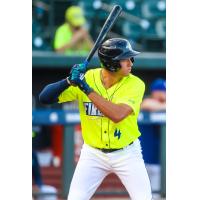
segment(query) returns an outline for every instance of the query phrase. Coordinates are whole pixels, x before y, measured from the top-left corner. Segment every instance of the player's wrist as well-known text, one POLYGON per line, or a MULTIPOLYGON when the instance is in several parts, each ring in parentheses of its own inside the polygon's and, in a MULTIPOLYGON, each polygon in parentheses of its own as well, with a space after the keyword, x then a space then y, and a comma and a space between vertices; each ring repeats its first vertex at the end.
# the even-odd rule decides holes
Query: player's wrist
POLYGON ((92 92, 94 91, 93 88, 90 87, 84 79, 79 85, 79 88, 87 95, 88 95, 92 92))
POLYGON ((88 87, 87 91, 86 89, 84 93, 88 96, 90 93, 94 92, 94 89, 90 87, 88 87))

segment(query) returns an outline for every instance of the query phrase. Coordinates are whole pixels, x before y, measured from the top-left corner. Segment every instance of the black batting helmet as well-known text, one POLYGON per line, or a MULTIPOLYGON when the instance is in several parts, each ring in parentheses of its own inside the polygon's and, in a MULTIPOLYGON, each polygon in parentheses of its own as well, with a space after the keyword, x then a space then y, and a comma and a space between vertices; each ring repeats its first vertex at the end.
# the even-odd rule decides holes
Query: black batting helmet
POLYGON ((114 38, 106 40, 99 48, 98 51, 98 55, 101 62, 106 69, 112 72, 116 72, 121 68, 120 63, 119 61, 122 60, 127 59, 131 59, 132 62, 134 62, 134 57, 140 53, 140 52, 133 50, 128 40, 120 38, 114 38))

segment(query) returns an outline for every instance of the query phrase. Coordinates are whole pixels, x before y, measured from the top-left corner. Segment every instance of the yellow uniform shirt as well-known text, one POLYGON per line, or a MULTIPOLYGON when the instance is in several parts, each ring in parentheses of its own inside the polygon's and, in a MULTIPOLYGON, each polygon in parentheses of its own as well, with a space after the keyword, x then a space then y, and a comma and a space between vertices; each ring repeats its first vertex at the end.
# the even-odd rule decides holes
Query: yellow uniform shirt
MULTIPOLYGON (((65 23, 66 24, 61 25, 56 31, 54 41, 54 47, 55 49, 60 48, 64 45, 70 42, 71 38, 72 38, 73 34, 71 30, 69 25, 65 23)), ((71 48, 66 50, 65 53, 67 55, 86 55, 90 50, 90 48, 86 42, 82 41, 80 43, 75 46, 71 48)))
POLYGON ((99 95, 116 104, 122 103, 130 106, 134 111, 133 113, 118 123, 114 123, 113 121, 106 117, 100 112, 86 95, 77 87, 71 86, 61 93, 59 97, 59 103, 68 101, 72 101, 78 99, 82 131, 83 138, 85 143, 91 146, 99 148, 113 148, 121 148, 126 146, 136 139, 141 135, 138 129, 137 120, 138 115, 145 88, 143 81, 137 77, 131 74, 125 77, 117 83, 110 88, 106 90, 103 85, 100 78, 100 74, 101 68, 89 70, 85 75, 86 81, 99 95))

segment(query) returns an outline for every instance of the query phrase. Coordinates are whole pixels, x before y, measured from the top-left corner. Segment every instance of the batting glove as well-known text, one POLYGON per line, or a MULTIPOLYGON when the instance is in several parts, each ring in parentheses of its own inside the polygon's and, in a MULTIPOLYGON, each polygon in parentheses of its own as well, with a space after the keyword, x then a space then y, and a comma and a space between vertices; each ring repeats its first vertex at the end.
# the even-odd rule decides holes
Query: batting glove
POLYGON ((87 65, 86 64, 85 62, 80 64, 75 64, 72 68, 70 72, 70 76, 67 78, 69 81, 71 85, 76 86, 77 86, 74 82, 72 76, 72 74, 75 74, 79 72, 79 73, 84 74, 85 74, 87 65))
POLYGON ((85 75, 86 71, 87 65, 85 62, 80 64, 75 64, 72 68, 70 73, 74 72, 73 71, 73 70, 77 70, 81 73, 84 73, 85 75))
POLYGON ((87 95, 93 91, 93 90, 86 82, 84 76, 83 70, 84 70, 80 64, 79 65, 75 65, 73 66, 69 76, 68 79, 72 85, 77 86, 87 95))

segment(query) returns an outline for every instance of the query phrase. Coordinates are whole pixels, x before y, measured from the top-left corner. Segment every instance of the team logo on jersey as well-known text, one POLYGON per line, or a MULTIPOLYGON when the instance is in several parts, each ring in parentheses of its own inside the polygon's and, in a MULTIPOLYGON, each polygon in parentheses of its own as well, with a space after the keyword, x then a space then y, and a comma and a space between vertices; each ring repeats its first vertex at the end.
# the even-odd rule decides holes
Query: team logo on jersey
POLYGON ((121 134, 120 130, 116 129, 114 133, 114 137, 118 137, 119 140, 121 136, 121 134))
POLYGON ((102 118, 103 114, 99 111, 101 110, 97 110, 99 109, 91 102, 82 102, 84 103, 85 111, 86 111, 86 115, 93 116, 101 116, 102 118))

